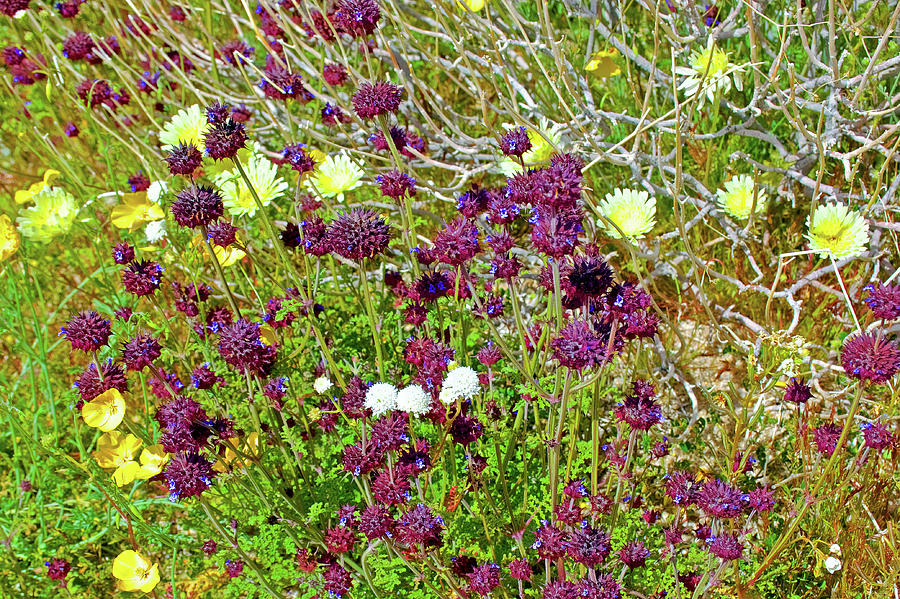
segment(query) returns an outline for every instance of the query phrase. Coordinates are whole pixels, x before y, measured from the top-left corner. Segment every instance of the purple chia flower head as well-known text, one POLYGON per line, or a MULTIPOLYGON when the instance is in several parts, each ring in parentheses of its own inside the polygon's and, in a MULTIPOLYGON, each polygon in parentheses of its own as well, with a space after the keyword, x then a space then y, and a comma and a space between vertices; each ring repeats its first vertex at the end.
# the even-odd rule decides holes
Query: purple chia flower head
POLYGON ((71 138, 79 136, 79 129, 74 123, 70 122, 65 125, 64 132, 66 136, 71 138))
POLYGON ((25 54, 21 48, 14 46, 5 46, 2 51, 2 57, 4 64, 8 67, 12 67, 20 65, 25 59, 25 54))
POLYGON ((863 300, 875 317, 884 320, 894 320, 900 318, 900 285, 869 284, 864 288, 869 294, 867 298, 863 300))
POLYGON ((409 441, 409 437, 407 429, 407 418, 400 412, 394 411, 378 420, 372 427, 372 432, 371 441, 385 451, 394 450, 398 449, 409 441))
POLYGON ((133 193, 145 191, 150 187, 151 183, 150 179, 144 174, 139 172, 129 177, 127 181, 133 193))
POLYGON ((742 558, 743 545, 735 535, 723 534, 713 538, 712 542, 708 545, 707 550, 724 561, 732 561, 742 558))
POLYGON ((531 547, 532 549, 536 549, 540 558, 543 559, 555 560, 564 556, 568 549, 569 543, 567 534, 562 530, 552 525, 545 521, 535 532, 535 540, 531 547))
POLYGON ((507 131, 500 139, 500 148, 503 154, 509 156, 515 156, 520 158, 533 147, 530 138, 528 137, 526 128, 521 126, 507 131))
POLYGON ((84 402, 89 402, 108 389, 115 388, 122 392, 127 391, 127 380, 121 366, 114 364, 113 359, 109 359, 101 364, 99 376, 95 364, 91 363, 81 374, 73 386, 78 389, 80 400, 75 408, 80 410, 84 402))
POLYGON ((210 389, 218 383, 224 382, 224 379, 215 374, 209 363, 205 363, 193 369, 190 376, 192 386, 197 389, 210 389))
POLYGON ((223 44, 219 51, 222 60, 229 64, 235 65, 239 65, 249 61, 255 55, 255 48, 238 39, 234 39, 223 44))
POLYGON ((628 543, 618 552, 620 561, 629 568, 632 569, 645 566, 646 561, 650 556, 650 551, 647 549, 642 541, 635 540, 628 543))
POLYGON ((252 111, 244 104, 240 104, 240 105, 233 107, 231 113, 231 119, 239 123, 245 123, 250 119, 252 115, 252 111))
POLYGON ((372 34, 376 29, 381 16, 380 8, 375 0, 341 0, 337 5, 336 10, 332 19, 338 29, 355 37, 360 37, 372 34))
POLYGON ((327 239, 334 252, 345 258, 356 260, 373 257, 382 253, 386 250, 391 238, 391 228, 377 213, 365 209, 355 208, 350 211, 339 215, 329 226, 327 232, 327 239))
POLYGON ((434 239, 434 252, 440 262, 456 267, 461 265, 473 258, 479 250, 478 231, 477 226, 466 218, 461 216, 454 221, 446 225, 444 229, 437 233, 434 239))
POLYGON ((207 556, 212 555, 216 553, 218 549, 216 540, 209 539, 203 543, 202 548, 203 553, 207 556))
POLYGON ((276 346, 267 345, 261 340, 259 324, 244 319, 240 319, 232 324, 221 327, 218 347, 220 355, 228 364, 237 369, 258 373, 266 373, 274 363, 276 355, 276 346))
POLYGON ((579 587, 575 583, 565 580, 555 580, 547 584, 542 590, 541 599, 580 599, 581 595, 579 587))
POLYGON ((287 146, 282 151, 282 160, 290 166, 294 170, 298 172, 301 176, 305 173, 312 172, 316 167, 316 161, 307 151, 304 145, 299 143, 287 146))
POLYGON ((59 335, 64 335, 73 348, 87 352, 94 352, 107 345, 111 332, 111 324, 109 320, 102 317, 95 311, 84 311, 73 317, 61 329, 59 335))
POLYGON ((111 100, 114 92, 107 81, 103 80, 86 79, 79 84, 76 89, 76 93, 83 102, 90 107, 93 108, 111 100))
POLYGON ((348 75, 347 68, 340 64, 328 63, 323 68, 323 77, 326 83, 329 85, 337 87, 341 86, 347 81, 348 75))
POLYGON ((215 475, 212 469, 213 463, 202 455, 190 452, 192 453, 176 453, 167 464, 164 473, 172 501, 190 497, 198 497, 209 488, 215 475))
POLYGON ((378 82, 374 83, 362 83, 352 98, 354 110, 361 119, 371 119, 379 116, 397 111, 403 96, 403 88, 388 82, 378 82))
POLYGON ((416 194, 416 181, 406 174, 395 169, 376 178, 380 187, 382 196, 389 197, 398 200, 405 198, 410 198, 416 194))
POLYGON ((774 492, 770 489, 766 487, 759 487, 748 493, 747 497, 750 508, 759 512, 765 512, 770 511, 774 508, 775 504, 774 492))
POLYGON ((499 347, 495 345, 492 341, 490 341, 480 349, 477 355, 479 362, 489 368, 498 362, 502 357, 499 347))
POLYGON ((204 138, 206 153, 216 161, 235 157, 240 149, 244 148, 248 138, 244 124, 234 121, 231 117, 222 121, 212 124, 207 131, 204 138))
POLYGON ((574 527, 580 524, 583 518, 581 507, 573 501, 564 501, 556 506, 553 511, 553 517, 555 521, 564 523, 574 527))
POLYGON ((359 522, 359 531, 366 536, 367 539, 372 540, 379 538, 386 538, 392 536, 392 532, 396 523, 387 508, 381 505, 374 505, 365 507, 360 515, 359 522))
POLYGON ((702 486, 693 475, 687 472, 678 471, 672 474, 666 474, 666 493, 672 500, 675 505, 690 505, 696 502, 702 486))
POLYGON ((435 515, 429 507, 423 504, 418 504, 404 513, 403 513, 396 528, 396 536, 399 542, 411 547, 421 545, 425 548, 438 547, 442 544, 442 539, 444 528, 444 522, 440 517, 435 515))
POLYGON ((597 576, 596 581, 588 580, 582 580, 579 584, 579 599, 619 599, 621 596, 621 587, 611 574, 601 574, 597 576))
POLYGON ((163 270, 158 263, 150 261, 140 261, 134 261, 127 265, 122 272, 122 282, 125 290, 139 297, 150 295, 154 293, 159 287, 161 283, 163 270))
POLYGON ((568 553, 574 560, 590 568, 595 567, 604 561, 611 551, 611 544, 610 535, 603 530, 588 525, 581 528, 577 528, 571 535, 568 553))
POLYGON ((484 597, 490 595, 493 590, 500 584, 500 568, 497 564, 487 563, 480 566, 475 567, 474 570, 467 575, 471 590, 484 597))
POLYGON ((169 16, 173 21, 177 22, 181 22, 186 21, 187 15, 182 7, 176 5, 172 5, 169 10, 169 16))
POLYGON ((71 19, 77 16, 82 2, 79 0, 67 0, 64 2, 59 2, 54 6, 62 18, 71 19))
POLYGON ((813 439, 819 452, 829 458, 835 450, 842 434, 843 428, 834 424, 825 424, 813 430, 813 439))
POLYGON ((263 394, 277 406, 280 405, 280 401, 284 398, 287 392, 287 377, 276 377, 267 381, 263 389, 263 394))
POLYGON ((171 174, 176 175, 191 176, 194 172, 202 163, 202 154, 198 148, 192 143, 180 143, 172 148, 169 154, 165 159, 171 174))
POLYGON ((880 422, 862 423, 860 427, 863 434, 865 447, 880 451, 892 446, 895 440, 895 436, 893 432, 880 422))
POLYGON ((533 208, 529 221, 533 226, 531 238, 532 244, 536 250, 556 259, 572 254, 579 242, 578 237, 583 231, 582 222, 583 214, 580 208, 556 209, 540 205, 533 208))
POLYGON ((717 27, 721 22, 719 15, 719 8, 714 4, 704 4, 704 12, 702 16, 707 27, 717 27))
POLYGON ((236 235, 238 228, 226 221, 222 220, 218 220, 208 225, 207 234, 209 240, 216 245, 226 248, 236 242, 236 235))
POLYGON ((513 560, 509 565, 510 576, 517 580, 530 580, 533 573, 531 566, 527 560, 523 558, 513 560))
POLYGON ((204 227, 223 216, 224 206, 221 195, 211 187, 193 184, 176 194, 176 199, 170 207, 173 217, 178 224, 187 228, 204 227))
POLYGON ((551 347, 554 353, 554 357, 559 361, 560 365, 577 370, 607 363, 607 345, 595 332, 588 323, 581 320, 571 322, 564 327, 556 338, 551 341, 551 347))
POLYGON ((884 338, 881 333, 867 333, 854 334, 846 339, 841 351, 841 362, 848 376, 878 384, 888 381, 900 370, 900 349, 895 341, 884 338))
POLYGON ((573 480, 564 487, 563 492, 567 497, 574 499, 579 499, 588 496, 589 494, 584 484, 584 478, 573 480))
MULTIPOLYGON (((296 233, 296 240, 298 247, 302 247, 307 254, 319 257, 326 255, 332 250, 331 241, 328 235, 328 228, 322 219, 317 216, 313 216, 302 222, 296 233)), ((284 238, 286 245, 288 240, 284 238)), ((287 235, 288 230, 284 231, 287 235)))
POLYGON ((216 101, 207 107, 206 111, 208 124, 216 124, 224 122, 229 116, 230 108, 228 104, 224 104, 218 101, 216 101))
POLYGON ((240 560, 225 560, 225 572, 231 579, 239 577, 242 575, 244 567, 244 562, 240 560))
POLYGON ((796 377, 792 377, 790 382, 785 389, 784 400, 791 403, 798 404, 805 404, 812 396, 811 388, 802 381, 797 379, 796 377))
POLYGON ((583 301, 597 299, 606 294, 613 280, 613 273, 611 268, 603 258, 596 256, 576 256, 574 261, 572 269, 567 276, 569 284, 573 287, 575 297, 583 301))
POLYGON ((626 395, 623 402, 615 410, 616 418, 627 423, 635 430, 647 431, 654 424, 658 423, 661 419, 661 407, 652 399, 646 399, 638 396, 626 395))
POLYGON ((337 599, 342 599, 345 594, 349 593, 352 587, 352 578, 349 572, 336 562, 332 562, 327 568, 323 574, 324 584, 323 586, 329 597, 334 597, 337 599))
POLYGON ((334 126, 340 123, 349 123, 352 119, 338 106, 327 103, 321 110, 320 114, 322 123, 328 126, 334 126))
POLYGON ((740 490, 719 479, 711 479, 706 482, 696 496, 696 503, 707 516, 718 518, 732 518, 737 516, 742 512, 745 502, 745 496, 740 490))
POLYGON ((460 195, 456 202, 455 206, 461 215, 473 219, 486 210, 488 205, 489 195, 487 191, 474 183, 467 191, 460 195))
POLYGON ((125 343, 122 348, 122 359, 126 366, 127 370, 139 371, 146 367, 151 365, 161 354, 161 347, 158 341, 149 334, 138 334, 125 343))
POLYGON ((324 542, 330 553, 335 554, 339 554, 348 552, 352 550, 357 540, 354 532, 346 527, 330 527, 326 532, 324 538, 324 542))
POLYGON ((87 60, 92 57, 92 53, 96 46, 94 41, 88 33, 77 31, 67 37, 63 42, 62 51, 63 55, 70 60, 76 61, 79 60, 87 60))
POLYGON ((48 578, 55 581, 64 581, 71 569, 71 564, 66 560, 59 558, 54 558, 44 563, 44 564, 48 569, 47 574, 48 578))

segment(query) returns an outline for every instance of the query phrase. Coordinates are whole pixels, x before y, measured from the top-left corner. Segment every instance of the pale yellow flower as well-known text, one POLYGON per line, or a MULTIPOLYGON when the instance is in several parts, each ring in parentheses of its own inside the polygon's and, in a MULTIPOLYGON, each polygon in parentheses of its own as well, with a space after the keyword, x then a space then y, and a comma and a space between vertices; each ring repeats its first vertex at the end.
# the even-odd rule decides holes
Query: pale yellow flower
POLYGON ((146 557, 132 550, 125 550, 114 559, 112 571, 113 576, 118 579, 118 588, 123 591, 133 592, 138 590, 148 594, 156 587, 160 580, 158 565, 149 561, 146 557))
POLYGON ((114 388, 105 391, 89 402, 85 402, 82 408, 82 415, 86 424, 91 427, 107 432, 114 430, 123 420, 125 412, 125 402, 119 390, 114 388))
POLYGON ((690 58, 690 68, 680 67, 675 67, 675 73, 687 77, 677 88, 685 92, 686 98, 691 98, 699 92, 698 104, 702 105, 705 97, 711 102, 715 101, 716 95, 720 93, 724 95, 731 91, 732 85, 740 92, 743 88, 742 73, 743 67, 731 64, 727 53, 715 46, 712 36, 710 36, 705 51, 693 51, 690 58))
POLYGON ((610 50, 600 50, 594 53, 589 61, 585 66, 585 70, 592 73, 599 78, 608 78, 621 74, 621 69, 615 61, 614 58, 619 56, 619 52, 615 49, 610 50))
POLYGON ((617 188, 597 205, 597 211, 603 217, 598 224, 603 228, 608 236, 615 239, 621 238, 623 234, 627 238, 632 239, 641 238, 655 226, 656 202, 647 191, 641 191, 617 188), (606 220, 616 225, 618 229, 608 222, 606 220))
POLYGON ((68 232, 77 214, 78 210, 74 197, 63 189, 54 187, 44 187, 33 196, 34 205, 22 211, 16 221, 22 235, 34 241, 46 243, 58 235, 68 232))
POLYGON ((14 255, 20 246, 20 237, 16 228, 13 224, 8 215, 0 215, 0 261, 4 261, 14 255))
POLYGON ((123 199, 122 203, 113 207, 110 215, 112 224, 118 228, 127 229, 133 231, 148 223, 165 219, 165 215, 160 204, 150 201, 146 191, 132 193, 126 193, 122 195, 123 199))
MULTIPOLYGON (((726 182, 723 190, 717 190, 717 203, 725 212, 734 218, 743 220, 749 217, 754 206, 754 179, 747 175, 739 175, 726 182)), ((765 212, 768 200, 765 192, 761 189, 756 189, 755 198, 755 210, 757 214, 765 212)))
POLYGON ((849 210, 847 206, 839 203, 817 206, 812 216, 807 218, 808 233, 806 235, 810 248, 821 257, 826 257, 830 254, 838 259, 858 256, 864 252, 869 241, 869 224, 858 212, 849 210))
MULTIPOLYGON (((243 166, 249 180, 262 206, 267 206, 275 199, 281 197, 289 185, 278 175, 276 166, 262 154, 252 154, 243 166)), ((215 176, 215 182, 222 194, 224 203, 229 213, 235 216, 252 216, 257 212, 258 207, 251 189, 238 170, 225 171, 215 176)))
POLYGON ((328 156, 321 162, 313 173, 306 181, 306 186, 317 191, 322 196, 328 198, 336 198, 343 202, 345 192, 358 188, 361 184, 361 180, 364 174, 361 168, 344 152, 333 156, 328 156))
POLYGON ((162 150, 169 151, 175 146, 182 143, 195 145, 201 152, 205 151, 204 138, 208 125, 206 116, 198 105, 194 104, 176 113, 159 134, 159 139, 162 144, 162 150))

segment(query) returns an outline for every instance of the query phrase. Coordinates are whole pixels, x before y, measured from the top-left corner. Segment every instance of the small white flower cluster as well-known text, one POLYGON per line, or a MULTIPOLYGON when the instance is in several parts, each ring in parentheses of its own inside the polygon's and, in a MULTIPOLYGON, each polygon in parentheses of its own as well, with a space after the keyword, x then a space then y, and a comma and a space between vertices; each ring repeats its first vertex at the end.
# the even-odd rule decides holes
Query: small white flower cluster
POLYGON ((453 403, 458 399, 471 399, 480 392, 481 387, 478 375, 472 368, 463 366, 455 368, 448 373, 443 382, 442 388, 439 397, 440 401, 447 405, 453 403))
POLYGON ((824 560, 824 565, 829 574, 833 574, 841 570, 842 566, 842 562, 839 558, 841 555, 841 547, 837 544, 831 544, 830 549, 831 555, 824 560))
POLYGON ((314 390, 319 394, 325 394, 326 391, 333 387, 332 382, 328 378, 324 376, 320 376, 314 381, 313 386, 314 390))
POLYGON ((386 383, 377 383, 368 389, 363 406, 371 410, 374 418, 396 409, 413 415, 420 416, 428 412, 431 404, 431 398, 420 385, 411 385, 399 390, 393 385, 386 383))

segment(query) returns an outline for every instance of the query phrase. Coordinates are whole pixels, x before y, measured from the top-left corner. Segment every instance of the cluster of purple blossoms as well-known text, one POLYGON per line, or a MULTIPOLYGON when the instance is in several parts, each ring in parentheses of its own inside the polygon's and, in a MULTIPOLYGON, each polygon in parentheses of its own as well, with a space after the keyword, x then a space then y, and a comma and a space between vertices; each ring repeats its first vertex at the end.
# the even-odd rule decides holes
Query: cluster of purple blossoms
POLYGON ((379 116, 397 111, 403 96, 403 88, 388 82, 377 82, 373 83, 363 83, 354 94, 352 99, 354 110, 361 119, 371 119, 379 116))
POLYGON ((129 263, 122 272, 122 282, 125 289, 136 296, 141 297, 153 294, 159 288, 162 281, 163 268, 156 262, 142 260, 129 263))
POLYGON ((643 380, 636 380, 633 384, 633 394, 625 396, 624 400, 617 408, 615 412, 617 418, 629 424, 635 430, 646 431, 662 419, 660 406, 654 401, 655 391, 653 385, 643 380))
POLYGON ((215 474, 212 468, 213 463, 199 453, 182 452, 174 454, 167 464, 163 474, 170 492, 170 497, 172 501, 190 497, 198 497, 210 487, 215 474))
POLYGON ((861 333, 850 336, 845 341, 841 351, 841 362, 846 373, 851 377, 877 384, 885 383, 900 371, 900 349, 895 341, 884 337, 883 333, 879 331, 861 333))
POLYGON ((187 228, 195 228, 206 227, 221 217, 224 212, 224 205, 221 195, 211 187, 193 184, 176 194, 176 199, 170 207, 173 217, 178 224, 187 228))
POLYGON ((240 319, 232 323, 221 327, 219 331, 219 341, 218 345, 219 353, 223 360, 234 368, 251 372, 264 374, 269 371, 275 361, 277 349, 275 345, 268 345, 261 340, 259 324, 244 319, 240 319))
POLYGON ((71 344, 72 348, 87 352, 94 352, 107 345, 112 332, 110 321, 100 316, 96 311, 85 311, 71 318, 60 331, 58 335, 64 335, 71 344))
POLYGON ((326 235, 327 242, 332 251, 345 258, 355 260, 361 260, 365 258, 371 258, 382 253, 386 250, 392 236, 390 226, 375 212, 359 208, 355 208, 347 212, 340 214, 328 227, 326 235))

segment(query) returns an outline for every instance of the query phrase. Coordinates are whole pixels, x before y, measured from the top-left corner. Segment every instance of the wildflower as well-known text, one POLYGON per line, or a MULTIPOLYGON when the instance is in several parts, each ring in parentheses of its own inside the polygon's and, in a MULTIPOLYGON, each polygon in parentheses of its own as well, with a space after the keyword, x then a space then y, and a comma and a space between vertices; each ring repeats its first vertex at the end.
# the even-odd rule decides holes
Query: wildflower
POLYGON ((125 412, 125 402, 118 389, 112 388, 105 391, 89 402, 85 403, 82 408, 82 415, 86 424, 93 428, 98 428, 102 431, 107 432, 114 430, 123 420, 125 412))
POLYGON ((512 156, 521 157, 532 148, 532 143, 528 135, 526 128, 522 126, 509 130, 501 137, 500 144, 500 148, 502 153, 507 156, 512 156))
POLYGON ((661 413, 660 406, 651 399, 638 396, 626 395, 625 399, 617 408, 615 412, 618 419, 627 423, 635 430, 647 431, 654 424, 660 421, 661 417, 661 413))
POLYGON ((363 172, 357 164, 344 152, 336 155, 328 156, 319 164, 318 168, 305 184, 312 191, 316 192, 325 198, 337 198, 339 202, 344 200, 344 193, 360 186, 363 172))
POLYGON ((215 474, 212 468, 213 463, 200 454, 192 452, 182 452, 174 455, 166 466, 164 474, 170 492, 170 496, 173 501, 182 498, 199 496, 210 487, 212 480, 215 474))
POLYGON ((880 451, 889 447, 894 443, 895 438, 893 433, 884 425, 878 422, 864 423, 860 425, 864 439, 864 445, 877 451, 880 451))
POLYGON ((574 560, 590 568, 595 567, 604 561, 611 551, 611 542, 610 535, 600 528, 595 528, 588 525, 577 529, 572 534, 568 551, 574 560))
POLYGON ((216 245, 225 248, 236 242, 236 234, 238 229, 229 222, 222 220, 218 220, 207 227, 207 237, 216 245))
POLYGON ((616 188, 612 194, 607 194, 604 200, 599 203, 597 210, 603 218, 599 224, 606 232, 609 237, 616 239, 624 237, 630 239, 641 238, 655 226, 656 202, 646 191, 626 190, 616 188))
POLYGON ((359 531, 365 535, 367 539, 372 540, 379 538, 390 537, 396 523, 390 513, 384 506, 378 505, 373 505, 365 507, 360 515, 359 522, 359 531))
POLYGON ((124 373, 119 365, 113 363, 111 358, 100 364, 101 378, 98 374, 96 365, 92 363, 85 369, 73 385, 79 392, 81 401, 76 405, 76 409, 81 409, 83 403, 91 401, 101 393, 111 388, 115 388, 123 392, 127 391, 127 381, 124 373))
POLYGON ((125 290, 139 297, 153 294, 159 287, 161 283, 163 270, 156 262, 148 261, 134 261, 127 265, 122 272, 122 282, 125 290))
POLYGON ((174 147, 183 144, 193 145, 203 153, 206 149, 204 143, 205 134, 209 126, 205 115, 198 104, 194 104, 179 111, 164 127, 159 136, 163 151, 172 151, 174 147))
POLYGON ((696 496, 696 503, 708 516, 716 518, 732 518, 740 514, 743 508, 743 495, 740 490, 719 479, 711 479, 705 483, 696 496))
POLYGON ((371 411, 373 416, 377 417, 396 408, 398 391, 393 385, 386 383, 377 383, 371 387, 366 391, 364 406, 371 411))
POLYGON ((439 396, 440 401, 446 404, 450 404, 459 399, 473 399, 481 390, 481 385, 477 374, 472 368, 464 366, 460 366, 451 370, 444 379, 439 396))
POLYGON ((469 582, 470 588, 481 596, 489 596, 493 590, 500 584, 499 574, 501 569, 497 564, 487 563, 480 566, 475 567, 474 570, 467 575, 469 582))
POLYGON ((14 18, 22 12, 29 8, 30 0, 2 0, 0 3, 0 13, 4 14, 10 17, 14 18))
POLYGON ((49 561, 44 563, 44 564, 48 569, 47 575, 49 579, 57 581, 65 581, 68 574, 71 569, 71 564, 66 560, 59 558, 54 558, 49 561))
POLYGON ((205 152, 216 161, 235 157, 240 149, 244 148, 248 139, 247 133, 244 125, 226 117, 222 122, 211 122, 204 136, 205 152))
POLYGON ((147 176, 140 172, 128 177, 128 183, 132 192, 134 193, 138 192, 145 191, 150 187, 151 181, 147 176))
POLYGON ((796 377, 792 377, 790 382, 785 389, 784 400, 796 404, 802 404, 807 402, 812 396, 812 392, 809 386, 805 384, 802 380, 798 380, 796 377))
POLYGON ((698 494, 702 487, 693 476, 686 472, 680 471, 666 476, 666 485, 665 494, 670 497, 676 505, 690 505, 696 502, 698 494))
POLYGON ((729 62, 727 53, 715 46, 713 36, 710 36, 705 51, 693 51, 689 59, 690 68, 682 67, 675 67, 675 74, 685 75, 686 79, 678 86, 678 90, 683 90, 689 99, 700 93, 698 102, 702 105, 705 96, 710 102, 714 102, 717 94, 728 94, 732 87, 732 81, 735 88, 740 92, 743 88, 743 82, 741 74, 742 68, 729 62))
POLYGON ((365 209, 355 208, 350 211, 339 215, 329 226, 326 234, 327 242, 334 252, 345 258, 356 260, 373 257, 382 253, 386 250, 392 235, 390 226, 376 213, 365 209))
POLYGON ((32 201, 38 193, 45 189, 52 188, 54 182, 61 173, 53 169, 47 169, 44 173, 41 181, 31 184, 27 190, 16 190, 14 198, 16 204, 23 204, 32 201))
POLYGON ((167 236, 166 224, 164 220, 159 220, 157 221, 153 221, 147 224, 144 230, 145 237, 148 243, 152 244, 157 243, 167 236))
POLYGON ((381 190, 381 194, 386 197, 390 197, 396 200, 404 198, 410 198, 416 194, 416 181, 406 174, 395 169, 387 173, 376 178, 381 190))
POLYGON ((329 85, 337 87, 342 85, 347 82, 348 73, 346 67, 340 64, 335 64, 329 63, 324 65, 323 70, 323 77, 326 83, 329 85))
POLYGON ((619 56, 619 52, 615 49, 602 49, 593 53, 590 59, 585 65, 585 70, 593 73, 600 78, 604 79, 620 75, 622 71, 614 59, 619 56))
POLYGON ((291 168, 299 173, 299 182, 303 183, 313 171, 317 168, 318 164, 324 160, 326 156, 317 150, 308 151, 304 144, 297 144, 286 146, 282 152, 283 159, 291 168))
POLYGON ((542 525, 534 532, 535 540, 531 547, 537 550, 539 557, 543 559, 555 560, 564 556, 568 548, 567 534, 562 530, 544 521, 542 525))
POLYGON ((900 318, 900 285, 870 284, 863 288, 868 292, 869 296, 863 300, 875 317, 884 320, 894 320, 900 318))
POLYGON ((114 559, 112 571, 114 577, 118 579, 118 589, 125 591, 141 591, 145 593, 151 592, 160 581, 160 577, 157 564, 153 564, 144 556, 132 550, 125 550, 114 559))
POLYGON ((439 516, 435 516, 431 509, 427 505, 418 504, 404 513, 403 513, 396 528, 396 537, 398 541, 409 546, 422 544, 424 548, 441 546, 444 527, 444 522, 439 516))
POLYGON ((723 534, 714 538, 712 542, 708 545, 707 550, 724 561, 732 561, 742 558, 743 544, 733 535, 723 534))
POLYGON ((178 175, 191 176, 194 172, 202 163, 202 153, 193 143, 179 143, 171 148, 169 155, 165 158, 171 174, 178 175))
POLYGON ((225 572, 231 579, 239 577, 242 575, 244 567, 244 562, 240 560, 225 560, 225 572))
POLYGON ((320 394, 324 394, 333 387, 332 383, 327 377, 321 376, 314 381, 313 387, 316 392, 320 394))
POLYGON ((581 320, 576 320, 566 325, 556 338, 552 340, 550 345, 553 350, 553 356, 559 361, 560 365, 577 370, 604 364, 608 361, 607 350, 607 343, 596 334, 589 324, 581 320))
POLYGON ((532 569, 526 558, 514 559, 509 565, 510 575, 513 579, 521 580, 529 580, 532 575, 532 569))
POLYGON ((176 222, 180 225, 186 227, 204 227, 223 216, 224 208, 222 196, 211 187, 192 185, 176 193, 176 201, 172 203, 170 209, 176 222))
POLYGON ((529 221, 533 226, 531 237, 532 245, 539 251, 553 258, 558 259, 573 253, 579 242, 578 237, 583 231, 582 221, 583 215, 581 209, 576 207, 557 209, 543 205, 533 207, 529 221))
POLYGON ((202 548, 203 553, 207 556, 212 555, 216 553, 218 549, 216 540, 209 539, 203 543, 202 548))
POLYGON ((377 82, 373 83, 362 83, 352 98, 354 110, 361 119, 370 119, 384 114, 397 112, 403 95, 403 88, 388 82, 377 82))
POLYGON ((106 345, 112 332, 110 321, 100 316, 96 311, 84 311, 70 319, 57 335, 64 335, 71 344, 72 348, 87 352, 94 352, 106 345))
POLYGON ((397 393, 396 400, 396 409, 406 412, 413 415, 420 416, 428 412, 431 406, 431 398, 420 385, 411 385, 404 388, 397 393))
POLYGON ((332 562, 328 566, 323 574, 323 578, 324 582, 323 587, 330 597, 334 597, 341 599, 352 589, 352 577, 348 571, 337 562, 332 562))
POLYGON ((339 29, 356 37, 371 35, 376 28, 381 16, 380 8, 375 0, 341 0, 337 5, 333 18, 334 23, 339 29))
POLYGON ((148 193, 138 192, 139 193, 122 194, 123 202, 113 207, 110 216, 112 224, 118 228, 134 231, 142 225, 155 221, 163 220, 165 216, 162 208, 159 203, 150 201, 148 193))
POLYGON ((725 183, 725 190, 717 190, 718 204, 726 213, 735 218, 743 220, 748 218, 752 211, 762 213, 766 210, 767 200, 765 192, 760 189, 756 189, 753 178, 747 175, 740 175, 725 183))
POLYGON ((650 551, 647 549, 642 541, 632 541, 628 543, 618 552, 619 558, 628 568, 633 569, 639 567, 643 567, 650 556, 650 551))
POLYGON ((843 431, 843 427, 833 424, 824 424, 813 430, 813 439, 819 452, 823 454, 825 457, 829 457, 834 453, 843 431))
POLYGON ((77 126, 74 123, 70 122, 65 125, 64 132, 67 137, 77 137, 80 132, 77 126))
POLYGON ((112 255, 116 264, 123 265, 133 261, 135 257, 134 247, 124 242, 117 242, 113 248, 112 255))
POLYGON ((114 468, 113 479, 119 487, 132 482, 141 468, 134 460, 141 445, 141 441, 132 434, 125 435, 117 431, 110 431, 102 434, 98 441, 97 450, 91 454, 101 468, 114 468))
MULTIPOLYGON (((278 175, 276 166, 266 157, 254 152, 249 156, 245 169, 246 174, 259 201, 262 206, 267 206, 275 199, 280 198, 289 185, 278 175)), ((222 172, 215 176, 215 183, 221 192, 224 199, 224 205, 233 216, 252 216, 257 212, 258 208, 253 192, 239 172, 235 170, 222 172)))
MULTIPOLYGON (((551 122, 544 117, 540 117, 537 128, 528 127, 526 132, 532 147, 522 155, 521 159, 526 165, 533 165, 547 161, 560 145, 562 140, 562 126, 551 122)), ((522 172, 522 167, 519 161, 511 158, 506 158, 500 161, 499 168, 506 177, 522 172)))
POLYGON ((775 505, 775 495, 772 490, 766 487, 759 487, 747 493, 747 501, 751 508, 759 512, 770 512, 775 505))
POLYGON ((20 233, 25 237, 37 242, 47 243, 58 235, 68 232, 77 214, 78 210, 74 197, 63 189, 54 187, 45 187, 33 196, 34 205, 22 211, 16 220, 20 233))
POLYGON ((232 324, 221 327, 218 347, 221 357, 230 365, 240 370, 262 373, 270 369, 275 360, 276 350, 274 345, 264 343, 261 337, 262 332, 258 323, 240 319, 232 324))
POLYGON ((108 104, 112 103, 113 91, 108 82, 103 80, 84 79, 76 88, 76 93, 86 106, 93 108, 105 103, 108 104))
POLYGON ((139 371, 146 367, 151 365, 161 354, 161 347, 158 341, 149 334, 138 334, 123 345, 122 352, 122 360, 125 362, 127 370, 139 371))
POLYGON ((822 258, 831 255, 837 259, 854 257, 863 253, 869 241, 869 224, 858 212, 850 211, 847 206, 839 203, 818 205, 813 213, 806 221, 808 232, 805 236, 809 243, 809 247, 822 258))
POLYGON ((841 560, 834 556, 828 556, 824 561, 824 565, 829 574, 834 574, 842 569, 842 565, 841 560))
POLYGON ((841 363, 847 375, 860 380, 880 384, 890 380, 900 369, 900 349, 895 341, 885 338, 879 333, 860 333, 849 337, 844 342, 841 352, 841 363))

